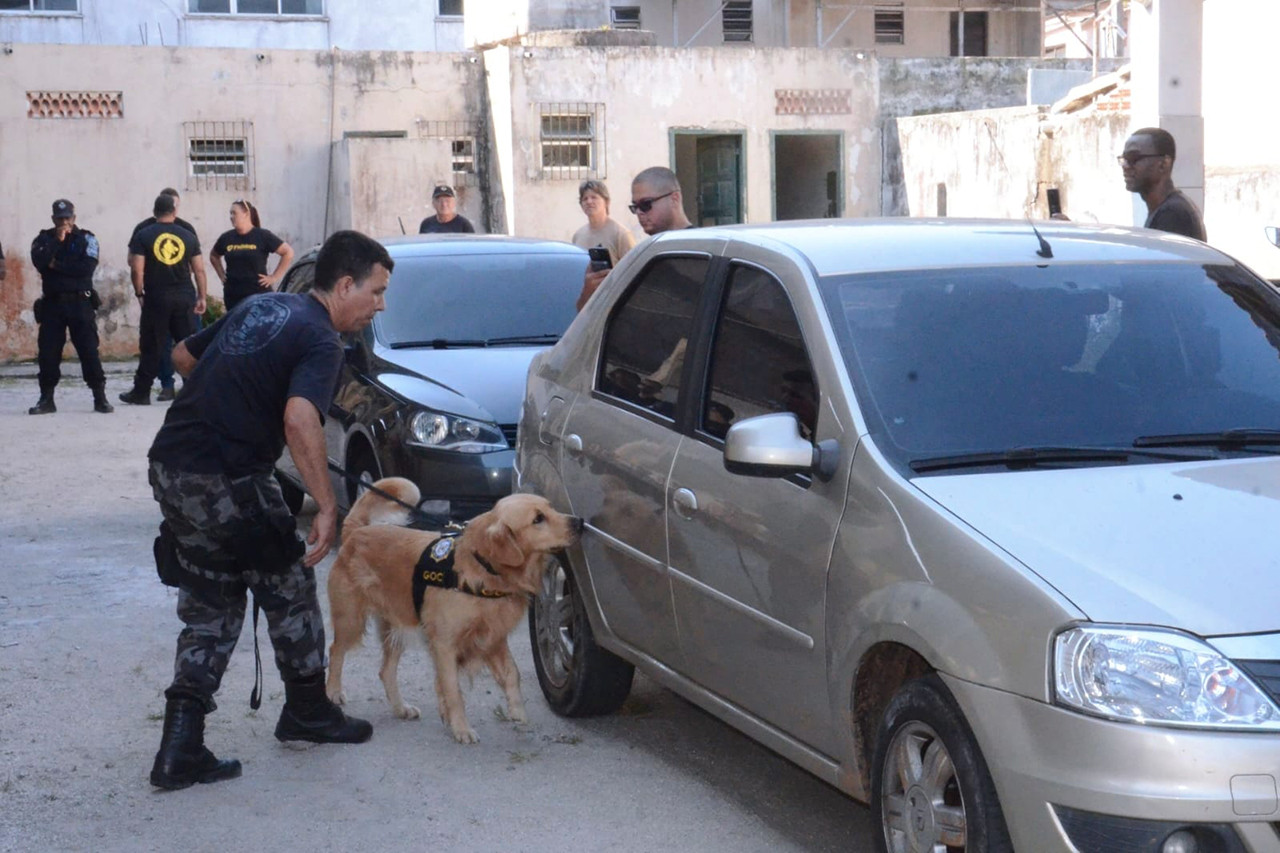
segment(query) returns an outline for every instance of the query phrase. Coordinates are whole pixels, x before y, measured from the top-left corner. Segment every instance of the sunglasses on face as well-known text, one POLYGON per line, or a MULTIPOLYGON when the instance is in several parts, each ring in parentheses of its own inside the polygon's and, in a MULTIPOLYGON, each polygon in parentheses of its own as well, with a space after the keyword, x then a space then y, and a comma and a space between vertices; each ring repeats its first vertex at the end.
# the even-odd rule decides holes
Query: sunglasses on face
POLYGON ((1154 157, 1162 157, 1167 155, 1155 154, 1125 154, 1117 157, 1117 162, 1122 166, 1128 165, 1132 167, 1142 160, 1154 157))
POLYGON ((650 198, 642 199, 628 205, 628 209, 633 213, 648 213, 657 201, 673 195, 675 191, 671 191, 662 195, 650 198))

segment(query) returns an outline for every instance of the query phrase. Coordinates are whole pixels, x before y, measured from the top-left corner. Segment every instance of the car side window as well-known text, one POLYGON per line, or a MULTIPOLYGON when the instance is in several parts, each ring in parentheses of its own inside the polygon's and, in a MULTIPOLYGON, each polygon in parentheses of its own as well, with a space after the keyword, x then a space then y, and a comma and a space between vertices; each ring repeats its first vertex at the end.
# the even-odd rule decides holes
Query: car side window
POLYGON ((717 321, 705 403, 699 427, 711 436, 723 439, 733 422, 762 414, 790 412, 798 417, 802 436, 812 439, 816 425, 819 396, 815 377, 795 312, 781 283, 769 273, 754 267, 733 265, 717 321))
POLYGON ((693 318, 710 262, 706 257, 668 257, 659 259, 644 271, 615 309, 605 330, 602 363, 597 382, 597 391, 652 411, 667 418, 673 418, 681 384, 685 352, 692 330, 693 318))

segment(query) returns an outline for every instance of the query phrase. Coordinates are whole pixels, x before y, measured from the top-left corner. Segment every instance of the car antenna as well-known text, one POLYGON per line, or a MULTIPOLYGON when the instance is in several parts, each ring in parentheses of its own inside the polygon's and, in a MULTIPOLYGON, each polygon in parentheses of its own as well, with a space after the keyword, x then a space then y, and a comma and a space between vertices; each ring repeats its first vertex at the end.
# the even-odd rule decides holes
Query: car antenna
POLYGON ((1049 243, 1042 236, 1030 218, 1028 218, 1028 222, 1039 242, 1040 248, 1036 254, 1041 257, 1046 259, 1054 257, 1049 243))
POLYGON ((407 232, 403 223, 402 217, 398 216, 397 217, 403 235, 408 233, 407 232))

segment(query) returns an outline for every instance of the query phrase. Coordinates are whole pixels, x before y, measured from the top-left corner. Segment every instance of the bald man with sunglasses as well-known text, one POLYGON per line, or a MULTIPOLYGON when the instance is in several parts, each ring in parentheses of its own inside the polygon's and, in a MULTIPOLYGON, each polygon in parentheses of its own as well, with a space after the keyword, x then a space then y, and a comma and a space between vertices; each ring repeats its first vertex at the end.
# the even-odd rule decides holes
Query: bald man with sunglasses
MULTIPOLYGON (((694 227, 687 217, 683 209, 681 188, 674 172, 666 167, 654 166, 641 171, 633 180, 631 189, 632 201, 627 207, 637 218, 644 232, 650 236, 669 231, 694 227)), ((579 311, 583 308, 591 296, 600 287, 610 270, 593 271, 589 267, 584 277, 584 286, 576 304, 579 311)))

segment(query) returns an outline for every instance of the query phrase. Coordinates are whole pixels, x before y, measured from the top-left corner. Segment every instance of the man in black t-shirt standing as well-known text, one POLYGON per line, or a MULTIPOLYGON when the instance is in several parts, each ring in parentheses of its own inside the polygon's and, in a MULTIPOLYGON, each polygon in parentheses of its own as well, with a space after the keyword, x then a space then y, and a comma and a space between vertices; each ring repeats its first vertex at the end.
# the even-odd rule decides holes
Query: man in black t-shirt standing
POLYGON ((1148 127, 1137 130, 1126 141, 1122 155, 1118 157, 1127 190, 1141 195, 1148 209, 1148 217, 1143 227, 1183 235, 1204 242, 1207 236, 1200 211, 1192 201, 1176 188, 1170 176, 1176 157, 1176 146, 1173 136, 1164 129, 1148 127))
POLYGON ((130 243, 130 265, 133 288, 142 308, 140 327, 140 358, 132 389, 119 395, 121 401, 136 405, 149 405, 151 385, 158 373, 161 351, 167 339, 178 341, 196 332, 192 314, 204 314, 206 298, 206 279, 200 246, 194 233, 176 224, 176 208, 172 196, 162 194, 156 197, 153 210, 157 222, 136 232, 130 243), (192 288, 192 272, 195 276, 196 288, 192 288))
MULTIPOLYGON (((174 342, 172 338, 166 338, 160 352, 158 373, 161 389, 156 398, 157 402, 173 401, 175 394, 175 380, 171 357, 171 352, 174 342)), ((152 215, 138 223, 131 232, 130 243, 140 230, 156 223, 156 217, 152 215)), ((160 191, 160 195, 166 195, 173 198, 176 214, 180 206, 180 196, 177 190, 169 186, 160 191)), ((198 243, 198 235, 194 226, 179 216, 175 216, 174 223, 196 235, 198 243)), ((131 264, 133 255, 130 251, 127 263, 131 264)), ((193 322, 198 329, 199 323, 193 316, 193 322)))
POLYGON ((471 222, 457 213, 455 189, 447 185, 437 185, 432 192, 432 206, 436 211, 436 215, 426 218, 420 223, 419 234, 451 233, 475 233, 475 229, 471 222))
POLYGON ((149 481, 165 518, 156 561, 170 568, 161 577, 178 586, 178 614, 186 626, 178 637, 174 680, 167 689, 163 736, 149 779, 155 787, 173 789, 238 777, 240 762, 218 759, 203 745, 204 722, 244 622, 248 589, 267 618, 276 664, 285 685, 285 703, 275 730, 277 740, 359 744, 372 736, 370 723, 346 716, 325 694, 325 640, 314 569, 336 542, 337 503, 328 474, 323 421, 332 401, 344 355, 339 334, 364 329, 385 306, 384 296, 394 264, 383 246, 362 234, 346 230, 329 237, 316 259, 314 288, 306 294, 268 293, 259 295, 174 348, 174 366, 187 380, 150 449, 149 481), (319 509, 303 547, 273 471, 273 465, 286 446, 319 509), (171 553, 174 561, 162 560, 159 553, 171 553))

